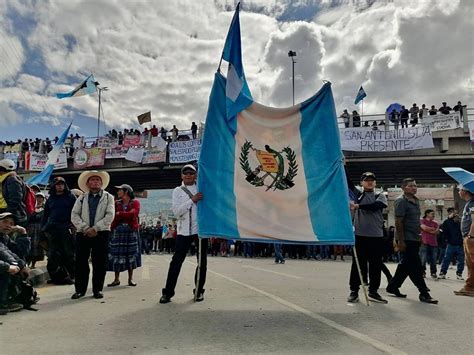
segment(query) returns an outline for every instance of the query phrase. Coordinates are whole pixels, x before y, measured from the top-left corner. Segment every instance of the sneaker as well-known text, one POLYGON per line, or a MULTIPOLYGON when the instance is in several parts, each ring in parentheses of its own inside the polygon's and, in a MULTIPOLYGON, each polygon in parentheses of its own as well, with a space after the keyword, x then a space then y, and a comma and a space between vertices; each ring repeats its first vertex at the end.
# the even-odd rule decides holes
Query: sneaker
POLYGON ((456 274, 457 280, 464 280, 463 276, 461 275, 463 274, 457 274, 459 273, 456 274))
POLYGON ((375 302, 387 304, 389 302, 383 298, 382 297, 381 295, 376 292, 370 292, 369 291, 368 296, 370 299, 370 300, 375 302))
POLYGON ((75 293, 71 296, 71 299, 77 299, 81 298, 85 296, 85 293, 77 292, 75 293))
POLYGON ((352 303, 357 303, 359 300, 358 296, 358 292, 356 291, 351 291, 351 292, 348 298, 347 297, 347 302, 352 303))
POLYGON ((195 301, 198 302, 200 302, 204 300, 204 296, 203 295, 205 291, 206 290, 198 291, 197 296, 196 294, 196 289, 193 289, 193 295, 196 295, 195 297, 195 301))
POLYGON ((438 277, 440 279, 446 279, 446 274, 442 273, 440 273, 438 277))
POLYGON ((400 289, 391 288, 387 287, 386 290, 386 292, 396 297, 401 298, 406 298, 407 296, 406 294, 402 294, 399 290, 400 289))
POLYGON ((431 278, 435 280, 439 279, 438 278, 438 277, 434 272, 432 275, 431 273, 431 278))
POLYGON ((281 260, 280 263, 281 264, 285 264, 285 260, 281 260))
POLYGON ((9 312, 16 312, 22 310, 24 308, 22 304, 16 303, 12 303, 7 306, 8 313, 9 312))
POLYGON ((420 301, 424 303, 434 304, 438 304, 438 300, 432 298, 428 292, 424 293, 420 293, 419 298, 420 301))

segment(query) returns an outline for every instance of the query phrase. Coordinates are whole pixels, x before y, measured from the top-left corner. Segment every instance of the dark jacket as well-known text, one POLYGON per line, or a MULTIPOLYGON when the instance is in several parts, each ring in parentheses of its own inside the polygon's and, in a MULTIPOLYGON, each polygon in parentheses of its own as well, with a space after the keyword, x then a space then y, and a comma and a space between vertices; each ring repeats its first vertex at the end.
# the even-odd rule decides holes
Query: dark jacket
POLYGON ((460 227, 460 221, 456 222, 453 218, 448 218, 442 223, 441 228, 443 232, 442 233, 443 238, 445 239, 448 244, 455 246, 462 246, 463 244, 463 239, 460 227))
POLYGON ((58 229, 63 230, 71 228, 71 212, 76 200, 75 196, 70 191, 67 185, 65 185, 65 189, 63 194, 59 195, 56 194, 54 187, 50 190, 50 195, 45 204, 44 209, 42 223, 42 231, 50 231, 54 229, 58 229))
POLYGON ((2 185, 2 193, 5 200, 7 204, 6 210, 0 212, 9 212, 13 214, 17 217, 17 223, 20 225, 25 225, 27 220, 26 205, 25 207, 24 198, 26 191, 24 183, 15 173, 5 179, 2 185))
POLYGON ((0 273, 4 273, 8 272, 10 265, 17 265, 21 268, 25 267, 25 262, 10 249, 4 243, 0 242, 0 273))

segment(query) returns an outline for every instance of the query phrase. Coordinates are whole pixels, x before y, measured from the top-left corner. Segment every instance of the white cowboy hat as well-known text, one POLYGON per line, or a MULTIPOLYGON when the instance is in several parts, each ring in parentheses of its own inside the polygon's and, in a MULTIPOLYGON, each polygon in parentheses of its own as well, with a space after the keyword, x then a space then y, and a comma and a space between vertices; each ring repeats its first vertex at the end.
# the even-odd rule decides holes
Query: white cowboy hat
POLYGON ((106 189, 110 181, 110 177, 108 173, 105 171, 89 170, 81 173, 78 179, 78 185, 80 189, 81 190, 85 192, 89 192, 89 188, 87 184, 88 181, 91 177, 96 176, 100 177, 102 181, 102 189, 106 189))

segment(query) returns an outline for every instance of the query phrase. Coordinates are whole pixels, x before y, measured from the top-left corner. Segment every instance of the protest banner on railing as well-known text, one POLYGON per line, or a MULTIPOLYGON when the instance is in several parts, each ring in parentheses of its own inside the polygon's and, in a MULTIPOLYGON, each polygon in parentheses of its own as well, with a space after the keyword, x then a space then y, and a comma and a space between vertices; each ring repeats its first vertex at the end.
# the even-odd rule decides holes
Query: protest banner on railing
POLYGON ((98 140, 97 148, 110 149, 112 149, 117 147, 118 143, 118 139, 111 138, 105 137, 100 137, 98 140))
POLYGON ((448 114, 440 114, 429 116, 424 117, 422 121, 423 121, 423 125, 426 125, 430 127, 430 131, 432 132, 448 130, 460 128, 460 112, 455 112, 448 114))
POLYGON ((138 146, 142 145, 141 139, 141 135, 130 135, 128 134, 124 136, 123 145, 123 147, 129 147, 138 146))
POLYGON ((394 130, 372 130, 368 128, 348 128, 340 130, 341 136, 341 148, 346 151, 383 152, 403 151, 430 148, 434 148, 431 131, 427 125, 420 127, 413 127, 394 130))
POLYGON ((166 147, 164 150, 157 148, 153 148, 145 151, 143 156, 142 163, 143 164, 150 164, 162 162, 166 162, 166 147))
POLYGON ((79 149, 75 151, 74 156, 74 169, 79 169, 97 166, 103 166, 105 161, 105 150, 98 148, 88 148, 86 149, 79 149))
POLYGON ((136 148, 130 147, 132 148, 129 148, 125 156, 125 160, 132 161, 132 162, 141 163, 143 158, 144 150, 144 148, 136 148))
POLYGON ((128 148, 118 147, 108 150, 106 150, 106 153, 105 158, 107 159, 124 158, 128 150, 128 148))
MULTIPOLYGON (((48 154, 42 154, 34 152, 25 152, 25 171, 41 171, 45 168, 48 158, 48 154)), ((67 160, 67 156, 66 152, 63 148, 60 152, 58 159, 53 170, 64 169, 68 167, 67 160)))
POLYGON ((173 142, 169 144, 169 163, 184 163, 192 161, 196 161, 199 160, 201 145, 201 139, 196 139, 194 140, 173 142))
POLYGON ((474 142, 474 121, 469 121, 468 124, 470 136, 470 141, 473 142, 474 142))

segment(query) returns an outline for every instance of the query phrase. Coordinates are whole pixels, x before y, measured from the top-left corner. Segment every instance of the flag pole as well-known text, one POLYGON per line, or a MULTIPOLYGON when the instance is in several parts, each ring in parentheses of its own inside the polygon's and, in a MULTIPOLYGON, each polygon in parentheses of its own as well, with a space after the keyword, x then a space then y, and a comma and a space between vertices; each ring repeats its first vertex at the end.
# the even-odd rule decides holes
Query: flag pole
MULTIPOLYGON (((197 273, 195 289, 194 296, 194 302, 196 302, 199 291, 200 277, 201 268, 202 250, 202 239, 198 237, 198 260, 197 273)), ((207 249, 206 252, 207 254, 207 249)))
POLYGON ((363 107, 364 99, 362 99, 361 102, 361 114, 363 117, 363 107))
POLYGON ((369 301, 367 291, 362 275, 358 258, 356 249, 356 245, 354 243, 353 252, 353 256, 355 259, 356 264, 360 280, 361 286, 363 290, 367 306, 369 306, 369 301))

